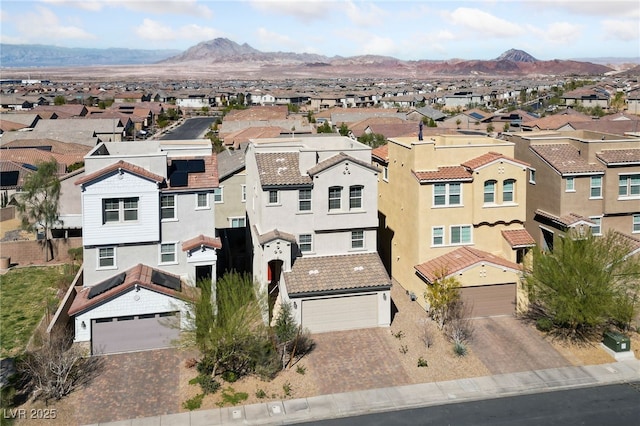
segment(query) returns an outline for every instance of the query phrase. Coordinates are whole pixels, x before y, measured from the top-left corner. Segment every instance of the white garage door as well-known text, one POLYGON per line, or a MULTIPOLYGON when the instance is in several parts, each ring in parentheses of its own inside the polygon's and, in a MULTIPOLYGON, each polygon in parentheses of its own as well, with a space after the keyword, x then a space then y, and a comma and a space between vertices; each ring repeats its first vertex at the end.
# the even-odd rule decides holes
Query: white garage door
POLYGON ((179 337, 179 314, 174 312, 167 313, 131 316, 114 318, 96 319, 92 320, 92 354, 104 354, 166 348, 171 346, 173 341, 179 337))
POLYGON ((313 333, 373 327, 378 326, 378 311, 377 294, 366 294, 368 295, 347 296, 322 299, 303 300, 301 307, 302 326, 309 329, 313 333))
POLYGON ((461 288, 461 295, 463 302, 472 309, 470 317, 481 317, 503 315, 512 315, 515 313, 516 297, 516 283, 510 283, 508 284, 503 284, 461 288))

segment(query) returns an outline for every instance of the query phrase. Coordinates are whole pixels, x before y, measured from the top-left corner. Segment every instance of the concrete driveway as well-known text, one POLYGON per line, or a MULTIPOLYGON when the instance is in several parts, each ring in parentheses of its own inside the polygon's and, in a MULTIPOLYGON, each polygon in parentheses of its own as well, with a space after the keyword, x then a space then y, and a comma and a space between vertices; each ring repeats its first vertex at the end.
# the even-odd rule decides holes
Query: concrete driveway
POLYGON ((473 319, 474 331, 471 347, 474 352, 492 374, 500 374, 568 366, 572 365, 533 329, 527 326, 514 317, 508 316, 494 317, 473 319))

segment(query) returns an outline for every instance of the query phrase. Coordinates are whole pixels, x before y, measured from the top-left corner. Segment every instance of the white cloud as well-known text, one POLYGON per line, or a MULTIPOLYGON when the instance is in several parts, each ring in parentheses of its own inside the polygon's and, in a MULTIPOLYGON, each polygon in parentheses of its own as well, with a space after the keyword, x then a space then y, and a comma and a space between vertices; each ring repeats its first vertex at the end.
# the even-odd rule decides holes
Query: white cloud
POLYGON ((351 1, 345 2, 345 11, 347 16, 351 21, 354 24, 361 27, 369 27, 379 25, 383 23, 383 19, 385 15, 385 11, 384 11, 372 3, 360 3, 361 6, 356 5, 351 1))
POLYGON ((76 39, 80 40, 95 39, 94 35, 77 26, 63 24, 60 20, 50 9, 41 6, 37 6, 35 11, 13 16, 13 22, 16 29, 20 35, 13 38, 22 38, 28 43, 41 43, 46 40, 46 43, 51 44, 61 40, 76 39))
POLYGON ((287 15, 303 21, 308 22, 325 18, 331 11, 335 11, 336 2, 328 2, 324 0, 251 0, 250 3, 253 8, 260 11, 280 15, 287 15))
POLYGON ((524 32, 522 27, 478 9, 460 7, 452 12, 445 12, 444 15, 450 22, 473 32, 482 37, 494 37, 498 38, 518 36, 524 32))
POLYGON ((529 0, 531 6, 535 8, 558 9, 577 15, 601 17, 613 17, 640 18, 640 3, 636 0, 558 0, 529 0))
POLYGON ((260 46, 260 50, 277 51, 281 51, 295 49, 296 47, 300 47, 298 43, 287 36, 273 32, 262 27, 257 29, 256 34, 259 40, 260 46))
POLYGON ((367 42, 362 45, 362 54, 380 55, 387 56, 393 56, 397 54, 398 48, 393 40, 389 38, 373 35, 369 37, 367 42))
POLYGON ((579 40, 582 36, 584 27, 582 25, 578 25, 567 22, 555 22, 550 24, 545 28, 535 27, 531 25, 527 25, 527 30, 537 38, 541 39, 553 44, 564 44, 564 45, 573 43, 579 40))
POLYGON ((606 20, 601 23, 605 33, 605 38, 609 40, 634 41, 638 41, 640 38, 640 26, 637 21, 629 20, 622 21, 618 20, 606 20))
POLYGON ((95 12, 99 12, 106 7, 117 8, 123 8, 129 10, 143 12, 150 14, 162 14, 187 15, 208 18, 212 17, 212 12, 208 7, 197 0, 164 0, 160 1, 154 0, 40 0, 46 3, 78 8, 84 10, 95 12))
POLYGON ((144 40, 155 41, 193 40, 198 41, 211 39, 222 36, 221 32, 209 27, 204 27, 194 24, 186 25, 175 29, 168 25, 149 19, 144 19, 142 24, 134 30, 136 35, 144 40))

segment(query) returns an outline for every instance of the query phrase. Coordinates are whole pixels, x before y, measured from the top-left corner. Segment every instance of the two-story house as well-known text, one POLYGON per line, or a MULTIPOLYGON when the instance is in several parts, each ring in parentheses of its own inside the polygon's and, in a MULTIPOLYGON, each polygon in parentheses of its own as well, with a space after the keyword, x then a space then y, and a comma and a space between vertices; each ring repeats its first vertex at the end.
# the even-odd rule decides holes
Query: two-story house
POLYGON ((187 304, 185 300, 198 281, 209 278, 215 283, 217 251, 221 245, 219 239, 215 238, 214 191, 218 184, 217 161, 207 140, 197 141, 184 141, 132 143, 101 143, 85 157, 85 174, 74 182, 81 192, 84 264, 83 281, 68 312, 75 326, 75 342, 91 342, 92 353, 109 353, 167 347, 186 323, 187 304), (169 320, 176 322, 172 328, 165 325, 169 320))
POLYGON ((563 235, 569 228, 590 227, 593 234, 598 235, 611 230, 638 237, 640 233, 640 140, 636 138, 582 130, 562 132, 527 132, 506 134, 506 138, 516 144, 515 156, 531 165, 531 172, 527 193, 527 229, 541 247, 552 249, 554 238, 563 235))
POLYGON ((376 238, 378 222, 376 178, 378 171, 371 163, 371 148, 347 137, 335 136, 252 140, 246 151, 247 217, 253 251, 253 277, 270 296, 270 308, 279 303, 290 303, 297 322, 313 332, 320 332, 390 325, 390 279, 376 251, 376 238))
POLYGON ((412 298, 427 308, 423 295, 427 286, 439 277, 455 276, 461 284, 461 297, 472 308, 474 317, 515 313, 522 258, 534 241, 524 228, 527 173, 528 165, 514 158, 514 144, 485 136, 449 135, 429 136, 422 141, 415 137, 391 138, 388 145, 375 150, 373 159, 383 168, 379 185, 380 235, 380 252, 392 276, 405 288, 412 298))

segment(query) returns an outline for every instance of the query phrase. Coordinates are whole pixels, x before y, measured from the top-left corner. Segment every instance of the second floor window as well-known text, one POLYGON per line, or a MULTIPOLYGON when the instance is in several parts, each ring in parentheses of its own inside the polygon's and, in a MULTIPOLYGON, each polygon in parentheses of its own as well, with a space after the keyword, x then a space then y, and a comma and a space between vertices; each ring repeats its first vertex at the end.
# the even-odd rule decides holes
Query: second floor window
POLYGON ((239 217, 235 218, 230 218, 231 229, 232 228, 236 228, 245 227, 246 225, 245 217, 239 217))
POLYGON ((115 268, 116 266, 115 247, 105 247, 103 248, 99 248, 98 253, 98 268, 115 268))
POLYGON ((619 175, 619 197, 640 197, 640 174, 635 175, 619 175))
POLYGON ((640 214, 634 214, 632 220, 632 231, 633 233, 637 233, 640 232, 640 214))
POLYGON ((435 246, 439 246, 444 245, 444 228, 440 226, 438 227, 433 227, 432 230, 432 245, 435 246))
POLYGON ((241 187, 241 202, 246 202, 246 184, 242 184, 241 187))
POLYGON ((594 176, 590 178, 590 198, 601 198, 602 196, 602 177, 600 176, 594 176))
POLYGON ((494 180, 484 181, 484 203, 495 203, 495 191, 496 181, 494 180))
POLYGON ((279 192, 276 190, 269 190, 268 193, 268 204, 278 204, 279 202, 279 192))
POLYGON ((574 192, 575 190, 575 186, 574 177, 567 177, 565 180, 565 191, 568 192, 574 192))
POLYGON ((214 188, 214 203, 223 203, 224 201, 224 196, 223 187, 217 187, 219 188, 214 188))
POLYGON ((329 190, 329 196, 328 200, 329 204, 329 210, 337 210, 341 209, 341 202, 342 188, 340 187, 330 187, 329 190))
POLYGON ((508 179, 503 182, 503 202, 513 202, 515 201, 514 192, 515 184, 515 180, 511 179, 508 179))
POLYGON ((131 198, 124 198, 120 199, 116 198, 108 199, 103 199, 103 223, 111 223, 135 221, 138 221, 138 198, 133 197, 131 198))
POLYGON ((205 209, 209 208, 209 198, 207 193, 200 193, 196 194, 196 208, 201 209, 205 209))
POLYGON ((161 219, 165 220, 168 219, 176 219, 176 202, 175 195, 161 195, 161 219))
POLYGON ((298 210, 301 211, 311 211, 311 198, 312 194, 311 189, 301 189, 300 191, 299 189, 298 204, 298 210))
POLYGON ((177 245, 174 243, 165 243, 160 245, 160 263, 175 263, 177 259, 176 250, 177 245))
POLYGON ((602 225, 601 227, 602 221, 602 217, 590 217, 590 220, 595 224, 591 228, 592 235, 602 235, 602 225))
POLYGON ((364 248, 364 231, 362 230, 358 230, 356 231, 352 231, 351 234, 351 248, 355 249, 360 248, 364 248))
POLYGON ((349 209, 358 209, 362 208, 362 202, 363 186, 351 186, 349 194, 349 209))
POLYGON ((462 204, 462 189, 460 183, 443 183, 441 184, 434 184, 433 189, 433 206, 456 206, 462 204))
POLYGON ((471 225, 459 225, 457 226, 451 226, 450 231, 450 244, 468 244, 472 242, 471 231, 471 225))
POLYGON ((310 234, 303 234, 299 235, 299 247, 300 251, 304 253, 307 252, 311 252, 312 250, 312 235, 310 234))

